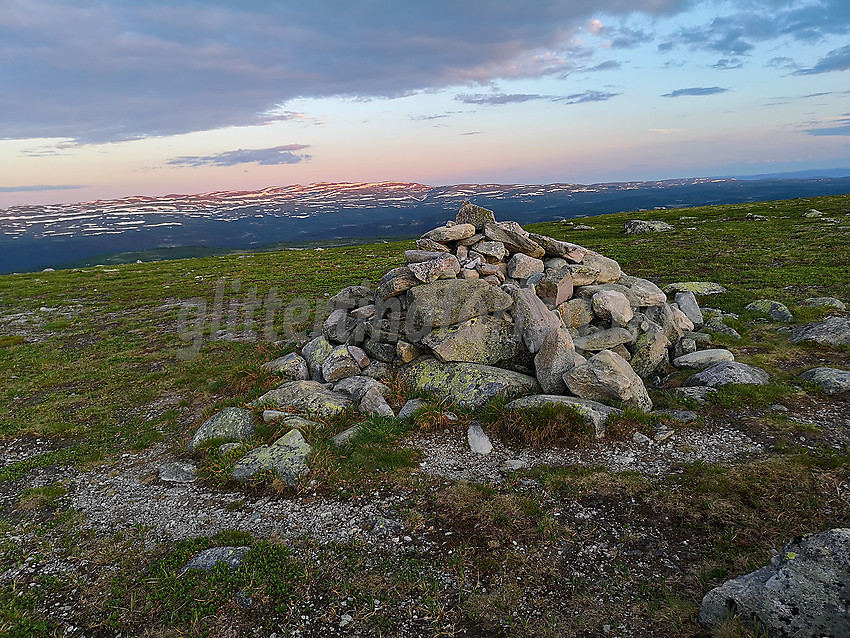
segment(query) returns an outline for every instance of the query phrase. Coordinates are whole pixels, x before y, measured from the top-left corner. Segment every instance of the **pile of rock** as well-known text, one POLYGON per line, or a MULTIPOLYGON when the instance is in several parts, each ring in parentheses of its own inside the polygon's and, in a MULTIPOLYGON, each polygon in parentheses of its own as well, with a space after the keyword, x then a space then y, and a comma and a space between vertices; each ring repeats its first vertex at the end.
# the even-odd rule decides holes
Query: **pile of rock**
MULTIPOLYGON (((515 222, 497 222, 492 211, 466 202, 455 219, 421 236, 416 249, 405 251, 406 265, 387 272, 374 290, 366 286, 349 286, 330 299, 332 309, 320 334, 305 344, 300 351, 266 365, 292 380, 257 401, 298 408, 306 403, 291 396, 294 389, 317 391, 342 406, 352 399, 352 378, 382 379, 394 370, 415 387, 432 392, 462 406, 481 406, 498 393, 522 392, 583 399, 576 404, 614 401, 649 411, 652 407, 644 381, 666 370, 669 364, 698 369, 734 359, 729 351, 703 350, 712 342, 709 334, 693 332, 703 325, 703 315, 691 290, 677 292, 671 304, 664 292, 649 280, 626 275, 616 261, 579 245, 528 232, 515 222)), ((360 402, 370 392, 369 410, 387 415, 382 389, 373 386, 365 391, 359 384, 360 402)))

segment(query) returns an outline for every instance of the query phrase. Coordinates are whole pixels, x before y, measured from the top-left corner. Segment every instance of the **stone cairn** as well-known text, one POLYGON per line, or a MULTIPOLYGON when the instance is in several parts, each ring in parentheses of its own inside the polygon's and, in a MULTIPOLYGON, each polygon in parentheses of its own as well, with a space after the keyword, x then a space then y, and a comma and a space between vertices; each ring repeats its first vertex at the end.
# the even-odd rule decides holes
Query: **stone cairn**
POLYGON ((499 393, 532 393, 538 396, 520 400, 515 407, 554 402, 571 404, 597 422, 604 421, 613 409, 603 403, 614 401, 646 411, 653 409, 644 381, 665 371, 673 358, 680 367, 687 367, 691 356, 695 368, 733 359, 728 350, 697 351, 711 341, 710 335, 693 331, 704 322, 693 292, 678 292, 673 304, 653 282, 623 273, 616 261, 579 245, 528 232, 515 222, 497 222, 493 211, 465 202, 454 220, 423 235, 405 255, 407 264, 386 273, 375 290, 367 286, 349 286, 330 299, 332 309, 320 335, 307 342, 300 351, 265 365, 292 380, 257 400, 259 404, 274 403, 282 407, 317 410, 320 402, 327 406, 344 406, 350 400, 360 401, 363 411, 392 415, 374 381, 397 371, 406 382, 465 407, 479 407, 499 393))

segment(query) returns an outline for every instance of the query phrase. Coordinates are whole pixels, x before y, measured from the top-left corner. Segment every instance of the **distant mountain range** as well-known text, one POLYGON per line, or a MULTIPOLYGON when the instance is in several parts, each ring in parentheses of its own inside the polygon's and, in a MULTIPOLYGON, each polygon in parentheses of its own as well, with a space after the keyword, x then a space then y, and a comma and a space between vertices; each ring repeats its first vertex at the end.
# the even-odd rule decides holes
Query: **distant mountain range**
POLYGON ((641 209, 673 208, 850 193, 850 169, 842 176, 836 176, 832 171, 746 178, 697 178, 584 185, 562 183, 537 185, 466 184, 436 187, 413 183, 325 183, 269 188, 257 191, 225 191, 202 194, 128 198, 72 204, 18 205, 0 211, 0 272, 21 272, 76 263, 82 265, 97 256, 172 248, 194 247, 196 255, 210 249, 255 248, 274 243, 294 246, 326 241, 336 243, 362 238, 416 236, 452 217, 465 199, 496 211, 497 217, 525 223, 641 209))

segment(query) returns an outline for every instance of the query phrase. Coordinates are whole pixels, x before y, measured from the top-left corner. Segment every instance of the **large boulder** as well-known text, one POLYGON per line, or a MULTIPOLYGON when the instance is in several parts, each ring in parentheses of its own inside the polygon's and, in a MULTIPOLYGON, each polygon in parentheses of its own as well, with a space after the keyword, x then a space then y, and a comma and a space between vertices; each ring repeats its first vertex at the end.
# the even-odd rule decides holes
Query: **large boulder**
POLYGON ((422 357, 401 369, 401 377, 418 390, 429 392, 446 399, 462 407, 480 407, 499 394, 515 394, 539 391, 539 385, 534 377, 503 369, 479 364, 467 363, 444 363, 432 358, 422 357))
POLYGON ((548 333, 561 327, 562 323, 558 313, 550 310, 542 300, 538 297, 533 289, 527 288, 520 289, 512 288, 511 293, 513 297, 514 305, 513 312, 514 318, 522 332, 522 336, 527 348, 532 354, 537 353, 542 345, 543 340, 548 333))
POLYGON ((576 349, 584 351, 597 352, 615 348, 620 345, 629 344, 635 342, 635 334, 628 329, 621 327, 616 327, 608 329, 598 330, 587 335, 574 339, 574 344, 576 349))
POLYGON ((546 334, 539 350, 534 357, 534 363, 537 379, 544 393, 549 394, 565 394, 566 386, 563 376, 575 365, 575 351, 573 341, 568 331, 560 327, 546 334))
POLYGON ((440 254, 435 258, 408 264, 409 269, 417 279, 424 283, 430 283, 439 279, 452 278, 457 276, 460 271, 460 265, 457 258, 451 254, 440 254))
POLYGON ((599 317, 604 320, 610 321, 619 326, 626 325, 632 318, 634 313, 628 299, 622 293, 612 290, 601 290, 592 296, 591 303, 594 313, 599 317))
POLYGON ((566 327, 577 329, 588 324, 593 320, 595 316, 590 299, 580 298, 574 298, 558 306, 558 310, 561 316, 563 322, 566 327))
POLYGON ((451 242, 465 239, 474 235, 476 230, 475 225, 463 223, 464 224, 456 224, 452 226, 442 226, 434 229, 424 234, 422 238, 441 243, 447 242, 451 242))
POLYGON ((343 394, 330 390, 320 383, 313 381, 294 381, 284 383, 256 399, 251 403, 252 407, 273 406, 281 408, 290 408, 298 411, 323 415, 332 415, 342 411, 350 404, 349 398, 343 394))
POLYGON ((831 308, 843 311, 846 309, 845 303, 833 297, 816 297, 814 298, 808 298, 800 302, 800 306, 831 308))
POLYGON ((195 451, 197 447, 208 440, 219 439, 234 441, 239 441, 247 439, 254 435, 256 428, 252 414, 249 410, 233 407, 227 407, 206 420, 197 431, 186 448, 190 453, 195 451))
POLYGON ((730 362, 734 361, 734 356, 730 351, 723 349, 708 349, 706 350, 701 350, 675 358, 672 363, 677 368, 688 368, 702 370, 723 362, 730 362))
POLYGON ((814 384, 821 388, 828 395, 835 395, 850 391, 850 371, 824 367, 820 367, 806 371, 800 375, 800 379, 814 384))
POLYGON ((785 305, 778 301, 766 299, 760 299, 747 304, 744 309, 761 314, 766 315, 775 321, 785 322, 789 322, 793 321, 793 315, 785 305))
POLYGON ((612 283, 618 281, 622 273, 618 262, 589 250, 582 260, 582 264, 600 271, 596 278, 596 283, 602 284, 607 283, 612 283))
POLYGON ((465 201, 462 205, 456 217, 457 224, 469 224, 474 226, 477 232, 482 230, 487 223, 495 223, 495 214, 490 210, 473 204, 469 201, 465 201))
POLYGON ((770 375, 763 370, 743 363, 726 361, 714 365, 690 377, 685 383, 685 387, 700 386, 716 387, 729 384, 743 384, 764 385, 770 382, 770 375))
POLYGON ((231 478, 238 482, 245 482, 259 473, 266 470, 271 470, 290 486, 296 486, 297 478, 310 472, 307 459, 313 448, 307 443, 299 430, 294 429, 268 446, 261 446, 250 451, 232 467, 231 478))
POLYGON ((302 349, 302 356, 306 361, 312 376, 311 377, 313 381, 322 381, 322 364, 334 347, 324 336, 319 336, 307 343, 302 349))
POLYGON ((850 317, 831 316, 820 322, 814 322, 792 329, 791 336, 791 342, 796 343, 803 341, 810 341, 822 344, 835 346, 842 345, 850 345, 850 317))
POLYGON ((542 235, 531 233, 528 237, 542 247, 546 257, 559 257, 574 263, 581 263, 584 257, 588 253, 587 249, 572 243, 558 240, 542 235))
POLYGON ((403 293, 411 288, 420 284, 421 282, 413 273, 408 266, 404 266, 388 271, 382 278, 376 292, 376 296, 380 299, 385 300, 403 293))
POLYGON ((629 362, 633 370, 642 378, 648 378, 657 370, 669 360, 668 347, 670 343, 660 326, 649 320, 645 321, 646 329, 641 331, 630 348, 631 356, 629 362))
POLYGON ((759 632, 774 637, 814 638, 850 636, 850 529, 840 528, 796 538, 786 544, 781 552, 772 558, 769 565, 731 580, 712 590, 703 598, 698 620, 705 629, 713 629, 724 623, 731 614, 739 614, 744 623, 758 626, 759 632))
POLYGON ((436 328, 421 340, 421 344, 431 349, 437 358, 444 362, 467 362, 491 365, 514 358, 519 353, 521 346, 521 334, 513 322, 498 316, 485 315, 473 318, 455 325, 436 328))
POLYGON ((704 324, 704 317, 693 292, 688 291, 684 292, 676 292, 674 301, 678 307, 688 318, 694 325, 697 329, 704 324))
POLYGON ((565 382, 572 393, 580 397, 597 401, 615 400, 647 412, 652 410, 652 402, 641 379, 623 358, 609 350, 603 350, 589 359, 587 364, 574 367, 565 376, 565 382))
POLYGON ((340 345, 333 349, 322 364, 322 373, 324 378, 327 383, 334 383, 346 377, 354 376, 360 374, 360 368, 351 353, 348 346, 344 345, 340 345))
POLYGON ((667 298, 664 292, 657 286, 649 280, 637 277, 630 276, 623 273, 619 278, 617 283, 627 287, 638 300, 637 306, 649 306, 667 303, 667 298))
POLYGON ((408 320, 417 326, 426 326, 437 327, 457 324, 477 316, 500 312, 508 309, 513 303, 512 297, 494 285, 478 280, 439 280, 432 283, 417 286, 408 292, 408 320))

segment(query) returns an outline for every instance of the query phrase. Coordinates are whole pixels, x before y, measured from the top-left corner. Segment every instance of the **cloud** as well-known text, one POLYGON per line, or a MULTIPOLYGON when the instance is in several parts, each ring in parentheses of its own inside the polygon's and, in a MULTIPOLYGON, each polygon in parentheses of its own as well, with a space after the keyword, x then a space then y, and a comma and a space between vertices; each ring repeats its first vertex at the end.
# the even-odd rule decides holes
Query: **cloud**
POLYGON ((765 63, 765 66, 769 68, 783 69, 788 70, 795 71, 801 68, 801 65, 796 62, 791 58, 782 56, 784 57, 773 57, 765 63))
POLYGON ((589 90, 584 92, 556 98, 552 100, 558 102, 570 105, 584 103, 606 101, 621 94, 619 93, 607 92, 599 91, 589 90))
POLYGON ((669 93, 663 94, 662 97, 675 98, 685 96, 708 96, 728 92, 728 89, 716 86, 714 87, 696 87, 677 89, 669 93))
MULTIPOLYGON (((617 18, 639 14, 654 16, 682 11, 687 0, 599 0, 591 4, 578 0, 542 0, 532 3, 493 3, 488 0, 433 0, 427 3, 399 3, 393 0, 377 0, 367 3, 328 3, 261 0, 244 3, 204 0, 128 2, 121 0, 4 0, 0 18, 0 74, 4 85, 0 97, 0 139, 67 137, 82 143, 99 143, 285 120, 290 116, 275 112, 298 98, 392 98, 420 91, 489 84, 499 80, 562 76, 592 65, 589 51, 574 40, 582 25, 596 12, 617 18)), ((618 37, 625 40, 645 37, 640 32, 622 32, 618 37)))
POLYGON ((29 186, 12 186, 6 187, 0 186, 0 192, 8 193, 9 192, 34 192, 41 191, 64 190, 69 190, 85 188, 83 185, 31 185, 29 186))
POLYGON ((502 93, 482 94, 459 94, 455 96, 455 99, 466 104, 483 105, 500 105, 520 103, 537 100, 546 100, 551 99, 551 96, 536 94, 508 94, 502 93))
POLYGON ((729 59, 723 58, 717 61, 711 68, 718 70, 727 70, 738 69, 743 67, 743 63, 740 58, 733 58, 729 59))
POLYGON ((591 67, 583 69, 584 72, 593 72, 602 71, 613 70, 621 68, 622 65, 619 61, 609 60, 591 67))
POLYGON ((478 135, 484 133, 481 131, 472 131, 468 132, 461 133, 458 135, 465 136, 478 135))
POLYGON ((805 129, 805 133, 814 136, 850 136, 850 117, 843 117, 834 119, 831 123, 839 125, 823 128, 813 128, 805 129))
POLYGON ((835 71, 845 71, 850 69, 850 44, 841 48, 832 50, 825 56, 819 60, 813 67, 796 71, 795 75, 805 75, 818 74, 835 71))
POLYGON ((242 164, 256 163, 260 165, 276 165, 297 164, 311 159, 310 155, 293 153, 292 151, 302 150, 310 146, 297 143, 283 146, 261 149, 242 149, 205 156, 185 156, 168 160, 167 164, 174 166, 187 166, 191 167, 212 166, 227 167, 242 164))

